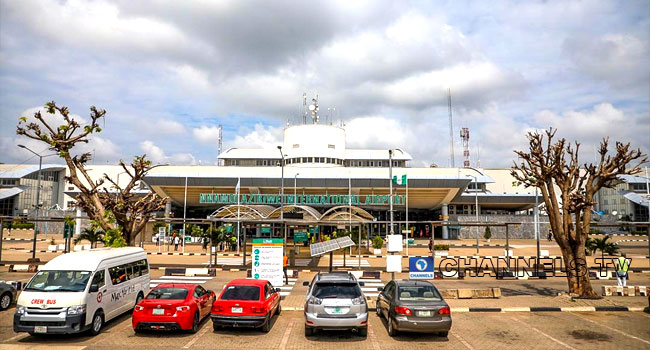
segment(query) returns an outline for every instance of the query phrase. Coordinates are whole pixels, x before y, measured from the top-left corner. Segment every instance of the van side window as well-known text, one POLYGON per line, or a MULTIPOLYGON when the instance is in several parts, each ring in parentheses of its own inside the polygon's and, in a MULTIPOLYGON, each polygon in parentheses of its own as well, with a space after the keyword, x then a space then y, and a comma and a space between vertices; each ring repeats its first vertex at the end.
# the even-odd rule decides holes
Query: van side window
POLYGON ((145 275, 146 275, 149 273, 148 268, 148 264, 146 259, 142 259, 137 262, 138 266, 139 266, 140 276, 145 275))
POLYGON ((111 281, 113 285, 117 285, 127 280, 126 269, 126 265, 120 265, 118 266, 109 268, 109 274, 111 278, 111 281))
POLYGON ((126 264, 126 269, 128 277, 129 280, 133 279, 138 276, 138 267, 136 264, 136 262, 132 263, 126 264))
POLYGON ((93 284, 97 284, 99 288, 103 287, 105 284, 105 271, 103 270, 102 270, 95 272, 95 274, 91 282, 91 286, 93 284))

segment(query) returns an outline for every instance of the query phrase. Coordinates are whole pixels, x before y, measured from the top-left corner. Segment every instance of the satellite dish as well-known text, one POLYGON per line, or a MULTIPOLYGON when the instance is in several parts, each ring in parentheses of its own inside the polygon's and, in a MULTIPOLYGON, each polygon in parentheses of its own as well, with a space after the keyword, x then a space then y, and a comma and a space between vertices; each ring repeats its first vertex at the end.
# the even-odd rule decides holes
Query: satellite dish
POLYGON ((308 106, 310 107, 308 107, 310 111, 314 111, 316 108, 316 106, 312 104, 310 105, 308 106))

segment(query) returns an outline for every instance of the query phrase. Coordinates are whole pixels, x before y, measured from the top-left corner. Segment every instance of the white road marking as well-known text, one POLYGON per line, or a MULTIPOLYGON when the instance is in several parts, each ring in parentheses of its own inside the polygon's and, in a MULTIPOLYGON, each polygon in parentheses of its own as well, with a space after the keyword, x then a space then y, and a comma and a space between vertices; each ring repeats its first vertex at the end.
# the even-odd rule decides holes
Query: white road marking
MULTIPOLYGON (((199 339, 209 330, 212 329, 211 325, 207 325, 206 327, 205 323, 203 329, 194 336, 183 348, 187 349, 188 348, 189 348, 199 339)), ((206 324, 209 323, 211 322, 206 322, 206 324)))
POLYGON ((650 341, 645 340, 632 335, 624 332, 615 328, 599 323, 581 316, 575 313, 570 313, 577 317, 581 319, 597 325, 608 329, 614 331, 627 337, 629 337, 650 345, 650 341))
POLYGON ((284 334, 279 348, 282 350, 286 349, 286 346, 295 321, 296 320, 292 319, 289 324, 284 334))
POLYGON ((534 327, 515 317, 511 317, 514 321, 518 322, 528 327, 542 335, 563 346, 569 349, 571 349, 576 350, 576 349, 557 339, 545 333, 534 327))
POLYGON ((3 342, 7 342, 20 338, 25 338, 29 336, 29 334, 21 333, 11 338, 4 340, 3 341, 3 342))
POLYGON ((370 326, 369 324, 368 327, 368 337, 370 338, 372 346, 374 350, 381 350, 379 343, 378 343, 374 332, 370 326))
POLYGON ((450 330, 450 334, 451 334, 459 340, 466 348, 470 350, 474 350, 474 348, 459 335, 454 332, 451 332, 450 330))

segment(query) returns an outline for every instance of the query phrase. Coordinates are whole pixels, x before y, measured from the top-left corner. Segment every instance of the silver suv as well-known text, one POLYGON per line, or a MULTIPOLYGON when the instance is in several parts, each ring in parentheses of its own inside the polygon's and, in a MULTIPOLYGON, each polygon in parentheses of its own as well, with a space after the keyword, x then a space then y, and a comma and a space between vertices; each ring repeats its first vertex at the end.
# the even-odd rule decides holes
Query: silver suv
POLYGON ((305 335, 309 336, 314 334, 317 329, 346 330, 350 329, 357 330, 358 334, 363 337, 367 336, 368 318, 368 309, 365 297, 360 287, 363 283, 358 281, 353 275, 346 272, 332 272, 328 273, 318 273, 310 283, 306 282, 302 284, 309 287, 304 308, 305 320, 305 335))

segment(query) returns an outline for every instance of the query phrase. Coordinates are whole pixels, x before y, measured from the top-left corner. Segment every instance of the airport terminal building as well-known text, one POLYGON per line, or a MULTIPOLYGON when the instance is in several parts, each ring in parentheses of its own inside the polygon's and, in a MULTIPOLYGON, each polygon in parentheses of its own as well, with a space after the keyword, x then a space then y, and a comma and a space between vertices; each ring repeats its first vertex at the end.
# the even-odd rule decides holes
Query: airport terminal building
MULTIPOLYGON (((295 230, 316 227, 323 233, 360 226, 372 234, 388 234, 390 217, 390 187, 393 187, 393 215, 398 233, 405 229, 407 219, 413 237, 429 237, 432 232, 438 238, 448 239, 473 237, 477 234, 470 227, 452 224, 476 222, 477 201, 480 222, 531 222, 530 227, 523 226, 510 231, 511 237, 532 237, 532 209, 535 204, 534 190, 516 186, 507 169, 447 168, 441 167, 414 167, 410 165, 411 157, 405 149, 351 149, 346 147, 346 132, 342 127, 314 123, 285 127, 283 143, 274 149, 253 149, 231 148, 218 155, 221 165, 207 166, 166 165, 154 168, 146 177, 138 190, 144 193, 151 191, 170 198, 166 211, 158 216, 190 219, 209 218, 219 222, 233 222, 239 219, 251 235, 261 236, 278 233, 280 221, 288 224, 290 237, 295 230), (432 225, 431 222, 443 222, 448 225, 432 225)), ((56 203, 64 210, 74 210, 74 197, 80 192, 73 185, 61 181, 65 167, 44 164, 44 168, 61 173, 47 181, 55 180, 56 203)), ((28 182, 18 179, 11 184, 27 184, 12 190, 5 186, 1 190, 7 213, 14 207, 14 215, 22 215, 29 204, 17 209, 15 203, 28 203, 20 197, 22 193, 31 193, 28 182)), ((90 165, 89 172, 94 179, 107 174, 122 185, 129 180, 118 165, 90 165)), ((5 173, 15 177, 35 176, 32 167, 21 172, 5 173)), ((495 238, 502 235, 498 227, 492 231, 495 238)))

